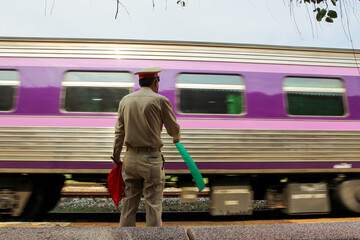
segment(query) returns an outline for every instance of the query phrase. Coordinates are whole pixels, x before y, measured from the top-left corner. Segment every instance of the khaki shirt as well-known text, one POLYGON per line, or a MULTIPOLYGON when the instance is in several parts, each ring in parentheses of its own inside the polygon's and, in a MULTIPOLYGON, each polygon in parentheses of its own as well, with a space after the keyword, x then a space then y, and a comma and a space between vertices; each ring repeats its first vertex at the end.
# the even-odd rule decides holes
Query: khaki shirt
POLYGON ((116 162, 120 162, 120 155, 123 145, 131 147, 147 147, 160 148, 164 145, 161 139, 161 132, 164 124, 169 135, 172 136, 173 140, 180 141, 180 127, 176 122, 176 118, 172 110, 171 102, 165 97, 154 92, 148 87, 144 87, 141 89, 133 93, 126 95, 119 103, 118 117, 115 129, 115 138, 113 154, 114 160, 116 162))

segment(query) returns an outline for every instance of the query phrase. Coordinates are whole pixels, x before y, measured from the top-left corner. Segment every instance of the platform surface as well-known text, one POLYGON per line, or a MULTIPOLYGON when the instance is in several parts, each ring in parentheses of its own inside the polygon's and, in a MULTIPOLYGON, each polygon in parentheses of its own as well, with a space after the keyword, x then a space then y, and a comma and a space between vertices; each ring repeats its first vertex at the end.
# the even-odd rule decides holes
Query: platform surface
POLYGON ((113 225, 105 226, 79 226, 79 224, 63 223, 0 223, 0 239, 19 240, 19 239, 36 240, 50 239, 53 240, 63 239, 76 240, 89 239, 110 240, 117 239, 160 240, 164 239, 177 240, 191 240, 246 239, 254 239, 258 240, 267 239, 325 239, 329 240, 348 239, 360 239, 360 221, 344 221, 342 222, 327 222, 268 224, 248 225, 196 226, 192 225, 186 226, 144 227, 117 227, 113 225))

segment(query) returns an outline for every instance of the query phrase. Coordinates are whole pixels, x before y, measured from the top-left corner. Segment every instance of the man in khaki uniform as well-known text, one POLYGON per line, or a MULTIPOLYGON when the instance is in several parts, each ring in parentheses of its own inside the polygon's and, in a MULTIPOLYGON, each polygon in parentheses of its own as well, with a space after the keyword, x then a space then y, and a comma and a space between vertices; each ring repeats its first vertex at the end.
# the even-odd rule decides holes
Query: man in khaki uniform
POLYGON ((124 158, 122 168, 122 174, 125 185, 124 196, 124 202, 121 213, 120 226, 136 226, 136 214, 142 194, 144 194, 146 210, 146 218, 147 226, 161 226, 162 204, 163 191, 165 183, 164 162, 160 149, 163 145, 161 138, 161 132, 164 124, 169 135, 172 136, 174 143, 179 142, 180 138, 180 128, 176 121, 170 101, 165 97, 157 94, 160 80, 158 74, 162 69, 159 67, 151 67, 135 73, 139 75, 139 82, 141 89, 124 97, 119 103, 118 118, 115 128, 115 139, 112 159, 116 165, 120 164, 120 154, 124 143, 127 147, 124 158))

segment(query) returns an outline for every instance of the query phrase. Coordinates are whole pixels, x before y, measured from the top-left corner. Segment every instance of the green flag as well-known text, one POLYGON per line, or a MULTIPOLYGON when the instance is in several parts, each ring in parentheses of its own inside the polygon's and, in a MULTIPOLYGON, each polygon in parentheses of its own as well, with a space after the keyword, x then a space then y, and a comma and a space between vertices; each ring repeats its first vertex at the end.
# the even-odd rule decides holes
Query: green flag
POLYGON ((186 150, 180 142, 176 143, 175 144, 180 154, 184 160, 191 173, 200 192, 204 189, 205 185, 204 181, 201 174, 196 165, 186 150))

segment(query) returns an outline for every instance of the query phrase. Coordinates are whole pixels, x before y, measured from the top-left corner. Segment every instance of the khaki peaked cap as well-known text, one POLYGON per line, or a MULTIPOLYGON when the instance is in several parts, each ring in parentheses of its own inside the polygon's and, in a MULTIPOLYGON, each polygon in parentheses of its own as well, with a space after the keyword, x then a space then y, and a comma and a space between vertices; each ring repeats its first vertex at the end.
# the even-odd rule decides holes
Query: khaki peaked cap
POLYGON ((160 67, 154 66, 155 67, 146 68, 134 73, 134 74, 139 75, 139 78, 153 77, 157 77, 159 72, 163 71, 162 70, 160 67))

